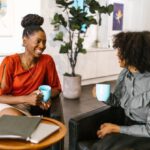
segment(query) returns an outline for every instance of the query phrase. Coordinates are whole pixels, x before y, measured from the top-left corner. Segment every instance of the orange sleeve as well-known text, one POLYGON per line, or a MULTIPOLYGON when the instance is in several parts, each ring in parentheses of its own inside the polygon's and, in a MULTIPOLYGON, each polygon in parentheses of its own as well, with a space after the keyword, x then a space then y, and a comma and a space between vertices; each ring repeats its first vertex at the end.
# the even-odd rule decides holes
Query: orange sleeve
POLYGON ((0 95, 7 94, 11 94, 12 85, 13 79, 13 69, 14 65, 12 60, 10 59, 8 58, 10 57, 5 57, 0 66, 0 95))
POLYGON ((46 76, 49 85, 53 88, 58 90, 61 91, 61 86, 59 78, 57 72, 54 61, 51 57, 51 60, 50 58, 47 64, 47 70, 48 74, 47 72, 47 78, 46 76))

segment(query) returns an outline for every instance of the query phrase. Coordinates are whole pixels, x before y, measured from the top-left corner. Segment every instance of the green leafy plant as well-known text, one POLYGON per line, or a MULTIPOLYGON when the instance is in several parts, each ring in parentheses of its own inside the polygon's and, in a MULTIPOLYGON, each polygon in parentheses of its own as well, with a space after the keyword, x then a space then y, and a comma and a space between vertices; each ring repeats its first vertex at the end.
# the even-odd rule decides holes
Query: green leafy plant
MULTIPOLYGON (((78 54, 81 53, 85 54, 86 50, 83 46, 84 39, 88 28, 93 24, 97 25, 97 19, 96 21, 95 17, 97 13, 100 16, 101 16, 101 14, 108 14, 110 15, 113 10, 113 5, 103 6, 100 5, 98 1, 94 0, 84 0, 84 4, 82 8, 78 6, 78 0, 71 0, 73 1, 67 0, 56 0, 56 5, 57 3, 59 8, 63 10, 64 13, 62 14, 55 13, 55 14, 51 23, 52 24, 56 27, 58 28, 61 26, 66 29, 65 36, 68 35, 67 39, 64 38, 64 33, 60 30, 56 35, 54 39, 54 41, 61 41, 62 43, 60 47, 60 53, 67 54, 70 64, 72 72, 71 72, 70 76, 75 76, 75 68, 77 61, 78 54), (77 6, 73 6, 74 2, 76 2, 77 6), (85 31, 82 30, 83 26, 85 26, 85 31)), ((101 17, 100 17, 99 18, 98 24, 101 25, 101 17)))

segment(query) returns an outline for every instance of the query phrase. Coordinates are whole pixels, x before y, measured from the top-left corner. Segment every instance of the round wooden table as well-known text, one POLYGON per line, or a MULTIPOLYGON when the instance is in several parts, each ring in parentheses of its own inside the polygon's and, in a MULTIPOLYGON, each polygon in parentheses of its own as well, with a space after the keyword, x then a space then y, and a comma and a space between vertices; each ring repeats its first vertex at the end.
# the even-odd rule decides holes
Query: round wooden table
POLYGON ((60 128, 60 129, 51 135, 44 139, 44 140, 37 144, 33 144, 33 143, 22 140, 14 139, 0 139, 0 150, 26 150, 43 149, 48 147, 56 143, 62 139, 63 139, 66 134, 67 130, 65 126, 60 122, 56 120, 49 118, 44 117, 42 120, 42 122, 49 124, 55 124, 59 126, 60 128))

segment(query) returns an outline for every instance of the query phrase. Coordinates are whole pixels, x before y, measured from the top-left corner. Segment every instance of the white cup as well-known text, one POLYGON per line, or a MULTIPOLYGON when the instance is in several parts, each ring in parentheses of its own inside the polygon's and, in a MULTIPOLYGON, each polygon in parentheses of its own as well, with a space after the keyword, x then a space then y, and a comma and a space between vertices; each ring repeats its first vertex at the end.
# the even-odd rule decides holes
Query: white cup
POLYGON ((96 84, 96 96, 99 101, 107 101, 110 95, 110 84, 96 84))

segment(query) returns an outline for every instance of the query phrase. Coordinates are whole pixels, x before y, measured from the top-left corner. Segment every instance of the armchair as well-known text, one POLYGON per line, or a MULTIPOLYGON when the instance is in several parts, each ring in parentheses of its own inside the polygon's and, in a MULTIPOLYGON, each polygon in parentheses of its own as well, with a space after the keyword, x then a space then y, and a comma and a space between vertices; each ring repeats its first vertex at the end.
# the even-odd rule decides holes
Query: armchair
POLYGON ((41 109, 41 108, 34 106, 32 106, 30 111, 32 115, 42 115, 46 117, 50 117, 59 121, 64 122, 63 116, 62 105, 60 100, 60 96, 58 96, 54 98, 51 100, 51 105, 50 109, 49 109, 46 111, 41 109))
MULTIPOLYGON (((101 124, 107 122, 115 123, 120 125, 123 124, 124 120, 123 117, 120 116, 124 115, 120 112, 116 113, 116 109, 118 108, 114 108, 109 106, 105 106, 90 112, 74 117, 69 120, 69 150, 91 150, 92 145, 97 141, 101 140, 97 138, 96 132, 101 124)), ((122 144, 122 148, 120 149, 118 145, 117 147, 114 143, 114 142, 109 141, 109 137, 106 139, 108 139, 105 145, 106 150, 150 150, 150 138, 142 137, 136 137, 133 141, 129 140, 134 136, 126 135, 121 134, 127 139, 124 143, 121 143, 122 144), (123 144, 126 145, 126 141, 128 143, 128 147, 124 146, 123 145, 123 144), (109 145, 110 147, 107 146, 109 145), (134 144, 134 149, 133 147, 134 144)), ((119 140, 118 138, 118 140, 117 143, 119 140)))

